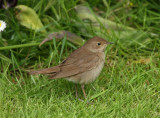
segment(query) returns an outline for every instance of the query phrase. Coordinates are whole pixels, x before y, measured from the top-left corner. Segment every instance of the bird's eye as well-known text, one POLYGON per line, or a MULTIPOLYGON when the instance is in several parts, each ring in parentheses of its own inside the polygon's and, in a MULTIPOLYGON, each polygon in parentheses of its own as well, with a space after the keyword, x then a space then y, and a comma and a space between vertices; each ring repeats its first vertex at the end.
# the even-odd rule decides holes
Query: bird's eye
POLYGON ((100 41, 99 43, 98 41, 97 45, 101 45, 100 41))

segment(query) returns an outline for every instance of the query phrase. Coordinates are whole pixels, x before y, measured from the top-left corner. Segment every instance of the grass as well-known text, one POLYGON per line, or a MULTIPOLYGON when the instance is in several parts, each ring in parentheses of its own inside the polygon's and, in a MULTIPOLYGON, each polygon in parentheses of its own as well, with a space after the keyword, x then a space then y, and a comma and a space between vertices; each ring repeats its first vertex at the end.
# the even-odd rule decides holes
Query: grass
POLYGON ((59 64, 64 59, 74 50, 79 47, 68 41, 64 38, 61 40, 47 43, 41 47, 38 47, 39 43, 49 34, 47 33, 37 33, 20 25, 14 16, 14 12, 11 8, 9 11, 1 10, 0 15, 1 19, 7 22, 7 27, 5 31, 1 33, 0 44, 0 65, 1 69, 0 78, 0 117, 3 118, 42 117, 48 118, 59 117, 112 117, 117 117, 156 118, 160 117, 160 66, 159 62, 160 58, 159 52, 160 48, 159 34, 160 18, 159 10, 160 6, 159 1, 153 1, 137 0, 128 2, 124 0, 120 1, 114 0, 103 1, 97 0, 85 2, 71 0, 70 3, 66 0, 53 1, 37 0, 30 0, 26 1, 22 0, 17 4, 23 4, 29 6, 35 10, 42 20, 46 14, 54 18, 54 23, 46 24, 44 22, 46 29, 49 33, 63 30, 68 30, 86 39, 98 35, 106 38, 115 44, 106 48, 106 58, 105 65, 100 75, 94 83, 86 85, 85 87, 87 95, 87 99, 82 98, 84 97, 79 85, 79 98, 84 99, 84 101, 76 100, 74 84, 63 79, 50 80, 45 76, 41 75, 37 76, 31 76, 26 73, 32 69, 45 68, 59 64), (106 30, 104 26, 99 29, 86 25, 83 20, 77 17, 73 7, 80 4, 84 4, 88 6, 102 17, 126 26, 134 28, 136 32, 132 34, 111 29, 106 30), (151 33, 157 35, 155 36, 150 35, 151 33), (48 6, 50 2, 53 6, 48 6), (89 100, 92 104, 88 104, 89 100))

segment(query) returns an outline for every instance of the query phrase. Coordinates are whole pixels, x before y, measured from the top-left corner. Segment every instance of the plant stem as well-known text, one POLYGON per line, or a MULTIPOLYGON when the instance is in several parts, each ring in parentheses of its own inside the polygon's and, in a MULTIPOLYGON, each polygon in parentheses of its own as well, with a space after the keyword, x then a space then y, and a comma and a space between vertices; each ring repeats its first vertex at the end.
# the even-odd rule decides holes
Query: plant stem
MULTIPOLYGON (((14 45, 10 46, 0 47, 0 50, 6 50, 18 48, 21 48, 35 46, 37 46, 41 43, 30 43, 26 44, 14 45)), ((47 44, 51 44, 53 42, 46 42, 48 43, 44 43, 47 44)))

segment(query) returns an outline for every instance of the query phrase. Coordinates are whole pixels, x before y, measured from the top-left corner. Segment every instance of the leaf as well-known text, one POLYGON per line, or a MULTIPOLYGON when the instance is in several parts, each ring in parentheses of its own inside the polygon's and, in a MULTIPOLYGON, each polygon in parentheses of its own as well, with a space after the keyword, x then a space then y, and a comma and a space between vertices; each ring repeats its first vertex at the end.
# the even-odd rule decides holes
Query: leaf
POLYGON ((35 11, 31 8, 27 6, 23 5, 19 5, 15 7, 16 15, 16 17, 20 24, 28 28, 33 30, 38 31, 47 32, 43 29, 44 27, 41 21, 35 11))
POLYGON ((83 20, 90 20, 92 24, 92 26, 98 27, 102 25, 102 24, 104 25, 106 29, 122 30, 132 30, 130 31, 134 30, 133 28, 125 26, 121 24, 116 23, 107 19, 105 19, 99 16, 94 14, 88 7, 81 5, 79 5, 75 7, 76 13, 77 11, 77 15, 81 20, 85 21, 83 20))
POLYGON ((60 39, 64 38, 66 35, 67 40, 68 40, 77 45, 83 46, 82 45, 84 44, 84 40, 80 37, 75 34, 68 31, 59 31, 61 32, 56 32, 49 34, 47 38, 46 38, 41 42, 40 46, 44 44, 46 42, 53 39, 53 38, 60 39))
MULTIPOLYGON (((91 24, 92 28, 99 30, 103 28, 100 27, 102 26, 109 31, 109 32, 114 30, 115 31, 117 32, 115 33, 120 33, 124 32, 129 34, 127 35, 131 35, 138 31, 139 33, 139 31, 131 27, 126 26, 122 24, 118 23, 112 21, 95 14, 91 9, 83 5, 79 5, 75 7, 76 13, 77 11, 77 16, 83 21, 87 20, 91 22, 86 23, 85 26, 86 24, 88 28, 91 24)), ((158 36, 158 35, 151 32, 149 32, 149 35, 156 37, 158 36)))

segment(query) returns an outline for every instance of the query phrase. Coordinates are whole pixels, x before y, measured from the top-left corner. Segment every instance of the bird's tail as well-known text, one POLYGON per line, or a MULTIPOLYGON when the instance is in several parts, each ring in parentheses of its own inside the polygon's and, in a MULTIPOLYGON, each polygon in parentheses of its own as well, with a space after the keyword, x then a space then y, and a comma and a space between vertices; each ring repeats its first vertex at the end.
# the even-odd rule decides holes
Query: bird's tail
POLYGON ((57 66, 49 68, 33 71, 29 72, 29 74, 33 75, 40 74, 54 74, 60 71, 59 67, 57 66))

